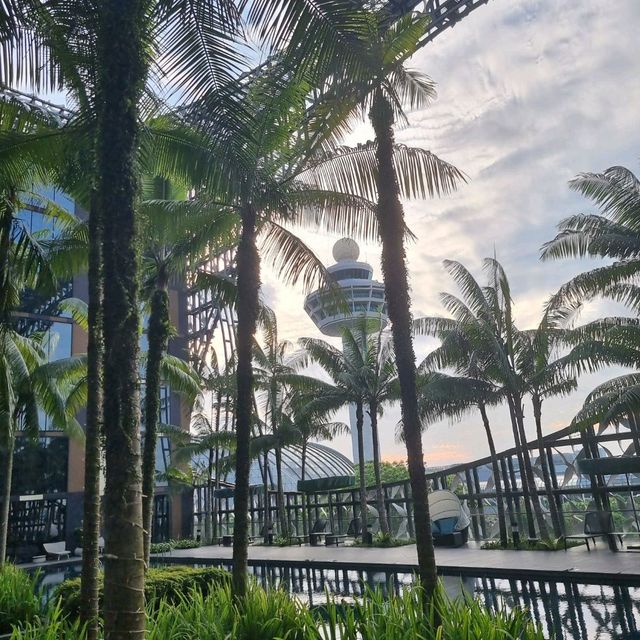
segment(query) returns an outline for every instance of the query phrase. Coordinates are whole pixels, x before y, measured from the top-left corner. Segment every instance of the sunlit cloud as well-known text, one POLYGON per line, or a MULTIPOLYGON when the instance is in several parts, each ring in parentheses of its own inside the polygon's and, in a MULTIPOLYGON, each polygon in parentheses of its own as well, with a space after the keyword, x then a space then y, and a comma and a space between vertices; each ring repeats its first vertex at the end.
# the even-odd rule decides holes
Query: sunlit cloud
MULTIPOLYGON (((407 246, 415 314, 444 314, 438 299, 439 292, 454 287, 441 265, 444 258, 460 260, 481 278, 482 258, 496 254, 510 275, 518 324, 523 328, 536 326, 549 295, 571 276, 595 263, 587 261, 539 262, 540 245, 554 236, 557 222, 565 216, 590 209, 589 204, 568 189, 567 181, 581 171, 597 171, 618 163, 638 170, 639 143, 638 110, 640 99, 640 43, 636 32, 640 19, 640 1, 620 0, 614 6, 594 0, 572 3, 553 0, 493 0, 423 49, 410 64, 438 81, 439 98, 429 109, 410 114, 411 126, 397 133, 398 141, 428 149, 465 171, 470 181, 456 193, 443 199, 406 203, 407 222, 419 240, 407 246)), ((483 431, 472 413, 459 424, 434 424, 423 437, 428 464, 458 463, 487 454, 483 431)), ((294 339, 302 335, 321 335, 303 311, 303 291, 279 284, 266 267, 264 297, 277 311, 283 337, 294 339)), ((577 393, 566 399, 552 399, 545 404, 545 427, 549 432, 566 425, 588 392, 608 374, 584 377, 577 393)), ((404 459, 406 454, 393 435, 399 415, 397 408, 386 411, 381 421, 383 458, 404 459)), ((326 263, 331 263, 331 246, 337 238, 306 232, 301 235, 326 263)), ((500 448, 513 444, 505 410, 490 413, 500 448)), ((378 278, 380 249, 374 244, 361 247, 363 257, 374 265, 378 278)), ((584 311, 584 320, 620 310, 601 302, 584 311)), ((350 436, 339 439, 334 446, 351 456, 350 436)), ((420 359, 434 344, 421 339, 416 346, 420 359)), ((369 127, 359 126, 352 141, 370 136, 369 127)))

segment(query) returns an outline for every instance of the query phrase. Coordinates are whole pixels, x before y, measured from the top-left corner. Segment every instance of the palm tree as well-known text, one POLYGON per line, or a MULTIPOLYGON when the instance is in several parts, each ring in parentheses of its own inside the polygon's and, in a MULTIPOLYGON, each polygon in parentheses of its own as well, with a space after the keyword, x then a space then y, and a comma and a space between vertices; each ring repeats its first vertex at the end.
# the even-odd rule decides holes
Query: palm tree
MULTIPOLYGON (((368 331, 371 327, 364 321, 358 328, 360 336, 359 344, 352 344, 351 352, 355 358, 354 364, 358 367, 371 424, 373 451, 373 465, 376 493, 376 504, 380 521, 380 530, 383 535, 390 535, 390 530, 387 518, 385 501, 381 475, 380 452, 378 418, 382 413, 384 404, 398 400, 398 380, 391 335, 381 329, 375 333, 367 336, 368 331)), ((353 340, 353 332, 345 334, 347 341, 353 340)))
MULTIPOLYGON (((508 543, 502 482, 495 443, 486 407, 498 403, 502 399, 489 378, 490 357, 474 346, 471 338, 465 330, 465 325, 454 320, 438 317, 424 317, 414 320, 414 326, 417 334, 437 337, 441 342, 440 346, 430 353, 419 366, 420 378, 426 373, 431 377, 433 369, 454 369, 456 377, 445 377, 446 390, 434 399, 421 391, 421 406, 426 405, 422 412, 429 420, 434 418, 433 400, 438 400, 435 415, 457 415, 469 405, 463 402, 465 394, 459 387, 460 383, 466 385, 467 381, 474 381, 470 406, 475 406, 480 414, 490 452, 495 490, 500 542, 505 548, 508 543), (445 400, 444 407, 441 400, 445 400)), ((429 377, 427 382, 432 389, 434 380, 429 377)))
MULTIPOLYGON (((288 405, 289 411, 283 415, 281 430, 293 433, 291 440, 301 448, 301 481, 306 481, 308 447, 310 442, 320 440, 332 440, 337 436, 350 432, 349 426, 344 423, 330 420, 334 411, 316 411, 311 403, 316 396, 308 391, 296 391, 289 399, 288 405)), ((307 536, 309 531, 306 509, 306 494, 302 494, 303 535, 307 536)))
POLYGON ((276 466, 277 494, 277 511, 279 519, 280 536, 287 538, 289 534, 289 526, 285 506, 282 466, 282 444, 283 440, 280 436, 280 422, 291 384, 303 381, 295 372, 301 363, 300 353, 291 353, 292 342, 279 340, 276 315, 269 309, 267 321, 263 323, 264 347, 257 342, 254 346, 254 372, 256 388, 265 394, 265 416, 275 443, 274 449, 276 466))
POLYGON ((96 208, 104 214, 104 294, 105 385, 110 391, 104 406, 107 469, 105 506, 106 526, 105 634, 111 638, 124 638, 144 632, 141 484, 139 466, 139 417, 137 383, 137 281, 135 196, 137 187, 135 165, 139 139, 138 111, 149 72, 148 51, 161 51, 162 72, 179 81, 182 95, 192 95, 229 78, 239 59, 229 47, 229 27, 237 22, 237 13, 230 3, 186 1, 144 3, 112 0, 98 5, 72 1, 35 7, 32 2, 16 3, 19 9, 13 30, 3 38, 4 59, 12 59, 15 65, 3 70, 3 81, 26 80, 37 88, 46 83, 67 86, 75 81, 73 59, 63 55, 57 44, 69 40, 84 42, 82 59, 91 58, 89 77, 95 81, 96 164, 96 208), (78 30, 77 16, 89 17, 78 30), (32 50, 24 57, 24 41, 32 50), (39 65, 43 58, 50 64, 39 65))
POLYGON ((560 231, 553 240, 543 245, 541 256, 543 260, 558 259, 570 257, 599 257, 614 261, 610 264, 593 269, 578 275, 562 286, 551 302, 581 303, 599 295, 615 299, 624 303, 637 301, 637 290, 633 288, 634 278, 640 268, 640 251, 638 247, 638 202, 640 198, 640 180, 626 167, 614 166, 600 174, 588 173, 579 175, 569 183, 571 189, 590 199, 600 210, 601 214, 586 214, 570 216, 559 223, 560 231))
MULTIPOLYGON (((599 214, 574 215, 561 221, 559 235, 543 246, 541 258, 545 260, 569 257, 599 257, 614 261, 610 264, 590 270, 576 276, 562 286, 549 302, 549 308, 553 310, 566 305, 575 306, 600 296, 624 303, 636 317, 639 311, 640 289, 636 283, 636 276, 640 267, 640 252, 638 248, 640 181, 628 168, 614 165, 600 174, 590 173, 581 174, 570 182, 571 188, 591 200, 600 210, 599 214)), ((562 360, 578 374, 614 364, 638 368, 637 353, 637 318, 613 317, 599 320, 568 332, 567 341, 575 348, 562 360)), ((574 420, 575 425, 586 425, 590 420, 610 423, 629 415, 635 415, 639 408, 636 400, 639 388, 636 374, 620 376, 597 387, 587 398, 584 406, 574 420)))
POLYGON ((565 533, 560 511, 553 492, 554 489, 544 446, 542 419, 542 406, 545 399, 553 396, 569 394, 577 389, 577 377, 571 374, 567 360, 557 356, 560 350, 566 343, 569 332, 564 325, 574 310, 558 307, 546 311, 538 327, 532 331, 520 332, 518 364, 525 381, 526 389, 531 399, 539 452, 539 459, 555 537, 560 537, 565 533))
MULTIPOLYGON (((323 163, 308 146, 303 133, 310 126, 305 111, 310 88, 306 80, 283 78, 278 70, 255 78, 246 89, 245 110, 253 116, 230 132, 225 121, 221 130, 216 112, 203 117, 203 109, 215 98, 194 105, 192 114, 186 114, 210 141, 211 165, 216 172, 228 175, 212 179, 226 186, 219 198, 239 216, 241 227, 240 239, 236 254, 237 296, 237 324, 236 485, 234 497, 234 589, 239 598, 245 593, 248 534, 248 487, 254 382, 252 363, 254 339, 259 309, 260 256, 258 252, 258 236, 263 236, 263 255, 273 261, 278 275, 291 281, 301 280, 307 288, 326 275, 323 265, 283 223, 304 224, 323 227, 340 233, 347 232, 373 237, 375 231, 373 205, 363 198, 323 188, 307 170, 310 162, 323 163), (221 134, 230 139, 225 162, 221 163, 215 152, 221 134), (291 139, 291 130, 298 133, 291 139)), ((209 185, 211 189, 220 191, 220 185, 209 185)))
MULTIPOLYGON (((145 224, 145 243, 142 254, 142 294, 149 306, 147 325, 148 352, 146 359, 144 416, 145 432, 142 461, 143 519, 145 560, 148 566, 149 558, 154 497, 157 431, 160 412, 161 371, 164 362, 166 374, 168 361, 166 355, 171 329, 168 287, 172 278, 184 278, 187 268, 196 269, 208 251, 232 241, 237 218, 221 209, 212 210, 203 197, 197 201, 186 201, 184 191, 177 189, 164 178, 146 180, 143 203, 137 208, 145 224)), ((200 390, 195 371, 182 367, 175 360, 170 370, 173 382, 172 390, 182 392, 193 401, 200 390)))
POLYGON ((375 142, 369 143, 355 154, 345 151, 342 160, 342 172, 329 177, 333 185, 339 184, 377 201, 376 210, 382 244, 382 267, 397 364, 403 420, 408 457, 408 465, 415 508, 414 514, 421 582, 428 598, 435 588, 437 581, 428 507, 427 492, 416 389, 416 369, 413 345, 408 278, 402 230, 405 229, 404 212, 400 197, 433 195, 450 192, 463 177, 457 169, 424 150, 398 148, 394 141, 394 126, 398 120, 407 121, 402 107, 424 108, 435 95, 433 82, 425 76, 407 68, 403 65, 420 46, 420 41, 428 26, 428 18, 408 15, 395 20, 395 13, 384 10, 368 14, 368 28, 350 43, 352 55, 358 61, 355 67, 335 68, 332 87, 325 94, 326 105, 340 106, 338 114, 352 113, 367 114, 375 134, 375 142), (353 178, 362 176, 363 165, 359 156, 368 152, 370 167, 374 167, 374 178, 370 183, 353 178))
POLYGON ((469 352, 471 356, 482 359, 483 375, 496 386, 507 401, 521 474, 525 506, 530 536, 535 536, 534 515, 542 538, 548 537, 546 524, 537 492, 529 452, 526 446, 527 440, 524 424, 523 399, 527 390, 524 377, 518 366, 519 350, 523 343, 522 335, 517 329, 513 321, 512 301, 508 280, 500 264, 494 259, 486 259, 485 264, 489 277, 489 284, 482 288, 469 271, 458 262, 445 261, 445 266, 456 282, 462 293, 462 299, 450 294, 441 294, 442 303, 452 315, 455 322, 448 321, 442 328, 456 329, 456 323, 473 350, 469 352))

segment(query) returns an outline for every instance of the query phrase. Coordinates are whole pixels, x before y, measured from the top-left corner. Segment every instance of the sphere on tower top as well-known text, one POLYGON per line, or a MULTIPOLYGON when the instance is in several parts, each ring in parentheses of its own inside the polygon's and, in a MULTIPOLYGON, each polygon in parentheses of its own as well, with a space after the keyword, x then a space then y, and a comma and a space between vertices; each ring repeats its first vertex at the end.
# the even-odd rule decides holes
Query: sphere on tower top
POLYGON ((357 261, 360 251, 357 242, 350 238, 344 237, 336 242, 333 247, 333 256, 336 262, 347 260, 357 261))

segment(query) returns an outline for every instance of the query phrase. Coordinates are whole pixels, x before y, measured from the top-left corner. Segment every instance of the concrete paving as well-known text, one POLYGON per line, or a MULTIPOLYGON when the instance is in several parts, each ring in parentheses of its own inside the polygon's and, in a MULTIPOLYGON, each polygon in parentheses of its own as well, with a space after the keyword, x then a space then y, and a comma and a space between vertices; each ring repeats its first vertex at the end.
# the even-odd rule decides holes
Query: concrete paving
MULTIPOLYGON (((436 559, 439 572, 445 575, 489 576, 499 578, 530 578, 567 580, 576 582, 622 584, 640 587, 640 554, 632 551, 611 552, 605 542, 599 543, 595 550, 587 551, 586 547, 575 547, 565 551, 518 551, 482 550, 476 545, 470 544, 460 548, 436 548, 436 559)), ((249 549, 249 564, 254 565, 264 565, 401 572, 411 572, 417 568, 417 556, 415 544, 385 549, 347 546, 294 546, 286 547, 251 545, 249 549)), ((171 563, 178 562, 231 565, 232 551, 231 547, 207 546, 195 549, 174 550, 169 554, 157 557, 171 563)))

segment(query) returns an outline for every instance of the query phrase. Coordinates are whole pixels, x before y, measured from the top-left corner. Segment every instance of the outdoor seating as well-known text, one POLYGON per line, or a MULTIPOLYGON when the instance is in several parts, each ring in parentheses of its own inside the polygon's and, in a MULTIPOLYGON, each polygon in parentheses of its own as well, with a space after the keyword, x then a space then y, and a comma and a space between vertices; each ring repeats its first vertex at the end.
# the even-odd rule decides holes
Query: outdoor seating
POLYGON ((589 551, 590 551, 589 539, 593 542, 594 548, 596 545, 596 538, 601 537, 608 539, 612 537, 617 538, 622 546, 623 545, 622 532, 615 532, 615 528, 612 514, 608 511, 592 511, 585 514, 584 531, 582 534, 573 534, 564 536, 564 544, 565 552, 567 549, 567 540, 574 539, 583 539, 589 551))
POLYGON ((66 548, 66 544, 63 540, 62 542, 43 543, 43 548, 47 555, 47 557, 50 557, 56 560, 68 559, 70 556, 70 552, 66 548))
POLYGON ((468 530, 470 523, 470 517, 467 509, 453 492, 445 490, 439 490, 429 494, 429 505, 434 545, 439 546, 460 547, 468 541, 468 530))
POLYGON ((328 522, 325 518, 320 518, 316 520, 310 532, 309 537, 310 546, 314 546, 318 545, 322 538, 331 533, 326 531, 328 522))

